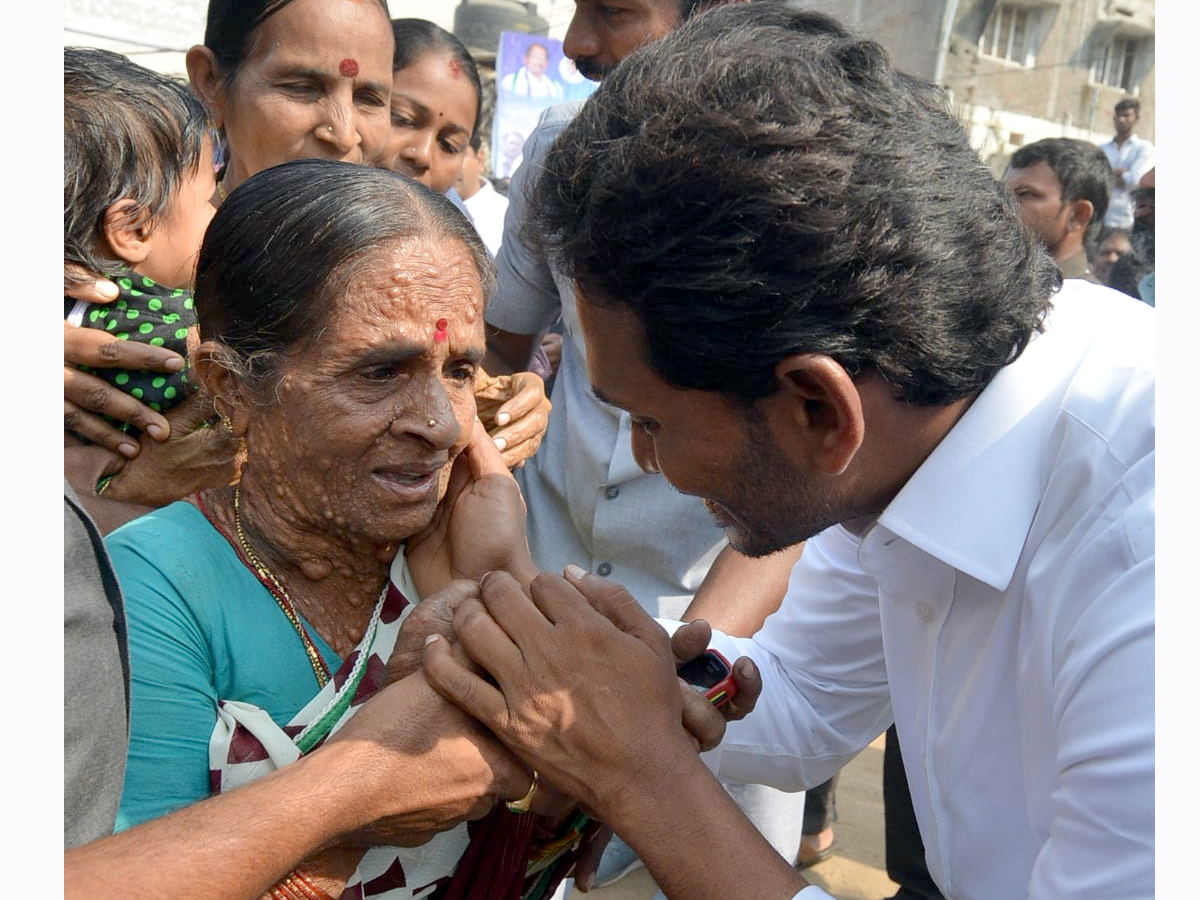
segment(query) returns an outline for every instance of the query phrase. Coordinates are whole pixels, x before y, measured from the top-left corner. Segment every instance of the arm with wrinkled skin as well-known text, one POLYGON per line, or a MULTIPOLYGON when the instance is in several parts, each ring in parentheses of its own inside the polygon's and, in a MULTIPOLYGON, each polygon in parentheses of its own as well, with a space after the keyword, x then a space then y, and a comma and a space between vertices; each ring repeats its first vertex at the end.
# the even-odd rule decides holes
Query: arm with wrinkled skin
POLYGON ((152 900, 184 895, 195 900, 250 900, 260 896, 307 857, 375 826, 379 842, 419 844, 434 832, 485 814, 497 800, 517 798, 528 789, 529 772, 468 719, 432 693, 420 675, 382 690, 318 750, 253 783, 65 852, 65 897, 93 900, 152 900), (456 773, 454 779, 428 780, 429 771, 456 773), (436 732, 440 739, 431 745, 427 734, 436 732))

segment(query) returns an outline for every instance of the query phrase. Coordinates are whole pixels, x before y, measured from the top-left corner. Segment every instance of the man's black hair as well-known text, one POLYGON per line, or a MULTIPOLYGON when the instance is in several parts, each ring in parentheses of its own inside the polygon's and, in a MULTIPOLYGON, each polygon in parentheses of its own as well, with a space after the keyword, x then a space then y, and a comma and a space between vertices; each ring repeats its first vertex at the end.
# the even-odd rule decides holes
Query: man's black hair
POLYGON ((1114 112, 1118 113, 1126 109, 1133 109, 1140 118, 1141 101, 1133 97, 1126 97, 1119 101, 1114 108, 1114 112))
POLYGON ((205 135, 209 132, 205 110, 186 85, 136 64, 123 56, 109 51, 90 48, 64 48, 64 258, 96 273, 111 273, 124 268, 124 262, 108 257, 104 233, 105 212, 114 202, 128 198, 134 202, 126 214, 130 222, 147 213, 152 223, 163 215, 184 178, 198 171, 205 135))
POLYGON ((625 304, 640 318, 648 346, 648 362, 668 383, 754 401, 776 390, 775 363, 792 353, 830 355, 855 377, 874 371, 892 385, 898 398, 914 404, 945 404, 976 392, 1022 352, 1042 322, 1061 277, 1049 255, 1021 224, 1014 201, 980 161, 938 89, 893 70, 881 45, 851 34, 833 18, 771 2, 718 6, 631 55, 609 76, 555 143, 537 187, 540 232, 589 302, 625 304))
POLYGON ((1081 200, 1090 201, 1095 209, 1084 236, 1085 243, 1093 241, 1102 225, 1109 203, 1113 175, 1111 166, 1106 155, 1098 146, 1085 141, 1067 138, 1047 138, 1021 147, 1013 155, 1010 161, 1011 168, 1020 170, 1044 161, 1059 179, 1063 206, 1081 200))

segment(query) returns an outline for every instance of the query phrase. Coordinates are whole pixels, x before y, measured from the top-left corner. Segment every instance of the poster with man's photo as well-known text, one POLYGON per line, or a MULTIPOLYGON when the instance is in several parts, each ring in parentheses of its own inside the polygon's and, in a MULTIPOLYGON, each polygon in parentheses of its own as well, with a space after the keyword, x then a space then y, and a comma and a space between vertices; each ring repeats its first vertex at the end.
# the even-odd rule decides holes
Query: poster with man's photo
POLYGON ((533 130, 543 110, 557 103, 587 98, 598 86, 580 74, 571 60, 563 54, 561 41, 538 35, 506 31, 501 33, 496 62, 496 101, 492 129, 492 167, 495 178, 509 178, 521 162, 523 142, 533 130))

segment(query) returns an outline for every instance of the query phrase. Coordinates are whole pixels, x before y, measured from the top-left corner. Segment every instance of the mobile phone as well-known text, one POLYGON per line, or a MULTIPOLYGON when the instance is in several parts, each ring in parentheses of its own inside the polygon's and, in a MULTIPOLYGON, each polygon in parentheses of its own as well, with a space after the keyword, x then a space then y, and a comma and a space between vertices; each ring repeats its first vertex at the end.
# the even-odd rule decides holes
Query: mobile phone
POLYGON ((716 707, 721 708, 736 696, 737 688, 729 662, 717 651, 710 649, 703 654, 680 666, 677 671, 680 677, 708 699, 716 707))

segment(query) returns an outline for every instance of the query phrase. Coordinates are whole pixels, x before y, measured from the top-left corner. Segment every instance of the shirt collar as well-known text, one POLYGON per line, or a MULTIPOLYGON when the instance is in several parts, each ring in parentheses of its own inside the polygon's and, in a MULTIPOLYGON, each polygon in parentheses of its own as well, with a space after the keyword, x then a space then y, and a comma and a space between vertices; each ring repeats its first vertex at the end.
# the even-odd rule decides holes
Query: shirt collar
POLYGON ((1086 252, 1081 249, 1078 253, 1064 260, 1057 261, 1058 267, 1064 278, 1087 278, 1092 276, 1086 252))
MULTIPOLYGON (((1072 328, 1050 329, 1057 309, 1047 318, 1046 332, 1035 336, 1021 356, 998 373, 879 516, 878 524, 954 568, 1001 591, 1008 588, 1043 492, 1045 474, 1043 451, 1073 359, 1081 355, 1087 343, 1071 336, 1072 328)), ((1056 305, 1075 290, 1068 285, 1091 285, 1067 281, 1056 300, 1056 305)))

